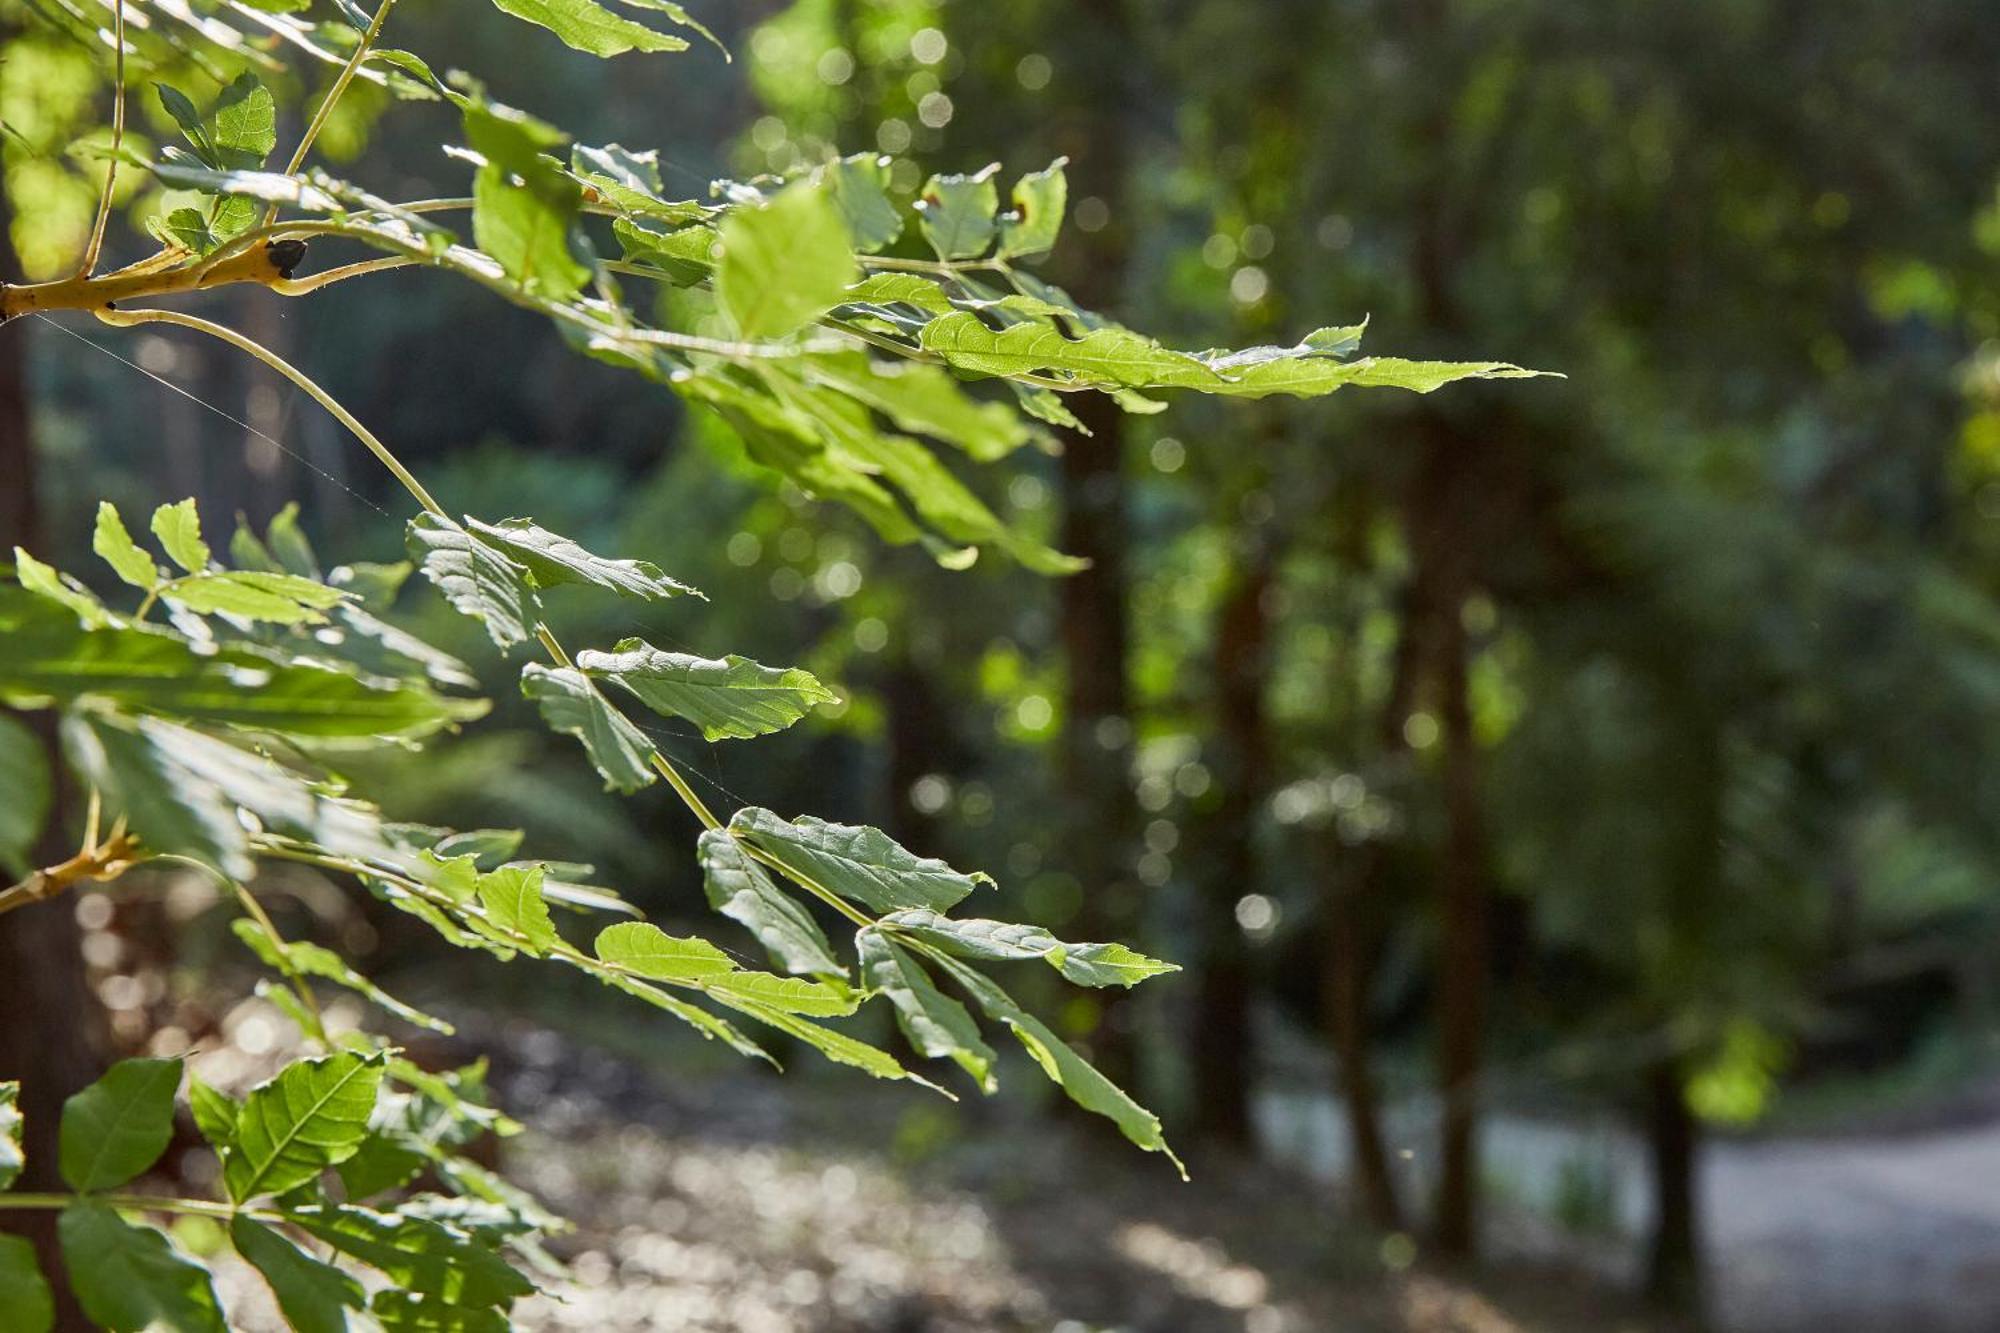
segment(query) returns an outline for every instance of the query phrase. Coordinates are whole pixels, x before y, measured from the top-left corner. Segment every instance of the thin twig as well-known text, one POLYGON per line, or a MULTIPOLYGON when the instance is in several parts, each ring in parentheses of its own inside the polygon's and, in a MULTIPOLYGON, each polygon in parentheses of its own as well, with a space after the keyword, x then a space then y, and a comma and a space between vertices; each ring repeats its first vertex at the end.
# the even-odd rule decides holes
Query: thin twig
POLYGON ((94 270, 100 257, 108 223, 125 125, 126 102, 125 71, 125 0, 112 0, 114 56, 114 99, 111 148, 104 185, 85 252, 75 272, 77 278, 87 278, 94 270))

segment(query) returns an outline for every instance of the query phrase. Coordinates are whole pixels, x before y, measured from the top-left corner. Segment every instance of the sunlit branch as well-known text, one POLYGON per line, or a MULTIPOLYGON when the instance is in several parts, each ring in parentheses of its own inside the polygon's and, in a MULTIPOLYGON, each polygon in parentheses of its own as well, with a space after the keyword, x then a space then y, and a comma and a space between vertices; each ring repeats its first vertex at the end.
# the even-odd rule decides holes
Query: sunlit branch
POLYGON ((113 201, 119 154, 122 148, 126 111, 125 60, 125 0, 112 0, 114 60, 112 138, 105 179, 86 249, 75 272, 77 278, 87 278, 94 270, 100 257, 113 201))

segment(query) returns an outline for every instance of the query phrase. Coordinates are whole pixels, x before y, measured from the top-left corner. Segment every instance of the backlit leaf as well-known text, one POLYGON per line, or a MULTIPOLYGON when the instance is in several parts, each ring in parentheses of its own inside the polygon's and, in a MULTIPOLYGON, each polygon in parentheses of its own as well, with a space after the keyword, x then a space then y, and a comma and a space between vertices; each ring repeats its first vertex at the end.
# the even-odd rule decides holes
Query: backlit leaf
POLYGON ((776 338, 796 331, 838 304, 858 273, 840 212, 821 190, 802 182, 789 186, 764 205, 739 207, 729 214, 720 231, 722 254, 716 277, 716 300, 742 336, 755 339, 776 338))
POLYGON ((239 1216, 230 1223, 230 1237, 239 1253, 265 1277, 288 1323, 299 1333, 346 1333, 350 1326, 346 1311, 366 1308, 366 1292, 356 1279, 334 1267, 308 1255, 277 1231, 247 1216, 239 1216))
POLYGON ((762 808, 746 808, 735 813, 728 830, 791 871, 827 890, 883 913, 918 907, 943 912, 972 892, 981 883, 993 883, 985 874, 964 875, 938 859, 916 857, 879 829, 830 823, 808 816, 791 823, 762 808))
POLYGON ((656 750, 645 734, 607 702, 585 674, 573 668, 552 668, 530 663, 522 672, 522 693, 536 702, 546 724, 555 731, 577 737, 609 789, 632 793, 650 784, 658 778, 649 760, 656 750))
POLYGON ((383 1074, 383 1058, 379 1053, 365 1057, 346 1052, 295 1062, 249 1093, 240 1112, 236 1143, 226 1163, 224 1178, 231 1199, 241 1202, 266 1194, 284 1194, 355 1152, 365 1135, 383 1074))
POLYGON ((496 646, 504 650, 528 638, 541 615, 540 603, 530 584, 528 570, 495 547, 442 516, 425 513, 412 520, 407 530, 410 553, 425 575, 454 608, 483 624, 496 646))
POLYGON ((748 928, 773 958, 788 971, 801 974, 844 974, 845 970, 833 957, 827 938, 809 913, 778 886, 768 873, 750 857, 739 842, 723 830, 705 830, 697 843, 708 902, 717 910, 748 928))
POLYGON ((755 737, 784 729, 804 716, 814 706, 837 698, 803 668, 775 669, 735 656, 714 660, 660 650, 638 639, 624 639, 610 653, 588 650, 577 654, 577 666, 592 677, 613 680, 657 712, 694 721, 708 741, 755 737))

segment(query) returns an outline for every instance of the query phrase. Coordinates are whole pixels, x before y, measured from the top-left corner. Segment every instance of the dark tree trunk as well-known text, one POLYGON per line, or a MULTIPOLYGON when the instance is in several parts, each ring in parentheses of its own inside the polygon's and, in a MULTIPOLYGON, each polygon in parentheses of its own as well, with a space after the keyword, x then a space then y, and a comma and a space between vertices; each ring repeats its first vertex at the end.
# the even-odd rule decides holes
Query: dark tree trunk
POLYGON ((1471 1257, 1478 1243, 1479 1162, 1478 1147, 1480 1069, 1484 1027, 1487 962, 1485 829, 1479 787, 1477 740, 1473 734, 1468 691, 1469 646, 1463 624, 1461 598, 1447 600, 1438 619, 1446 819, 1447 823, 1442 880, 1438 993, 1438 1062, 1442 1112, 1439 1185, 1435 1221, 1435 1241, 1442 1255, 1456 1259, 1471 1257))
POLYGON ((1204 822, 1203 838, 1209 849, 1209 872, 1202 903, 1203 937, 1193 1049, 1197 1131, 1209 1142, 1237 1151, 1252 1146, 1251 1094, 1254 1070, 1254 1046, 1251 1025, 1252 978, 1245 938, 1235 916, 1236 904, 1255 881, 1254 819, 1270 780, 1264 709, 1270 633, 1269 603, 1276 559, 1267 541, 1253 536, 1257 549, 1243 553, 1244 566, 1218 612, 1215 635, 1215 732, 1212 753, 1220 795, 1213 818, 1204 822))
MULTIPOLYGON (((1063 431, 1058 486, 1061 509, 1060 549, 1090 561, 1088 567, 1059 581, 1059 628, 1067 672, 1061 779, 1068 818, 1061 860, 1081 881, 1085 906, 1077 927, 1097 938, 1129 937, 1138 915, 1138 892, 1132 866, 1139 822, 1132 789, 1126 483, 1123 467, 1125 413, 1103 394, 1075 395, 1069 405, 1088 432, 1063 431)), ((1127 139, 1129 108, 1122 81, 1109 72, 1126 68, 1131 51, 1124 0, 1081 0, 1074 35, 1081 57, 1101 56, 1105 76, 1091 81, 1089 94, 1072 109, 1063 133, 1075 189, 1106 201, 1114 215, 1111 225, 1094 233, 1078 233, 1073 265, 1062 275, 1081 302, 1091 309, 1112 309, 1120 300, 1125 261, 1123 209, 1130 161, 1127 139)), ((1111 1079, 1129 1086, 1137 1073, 1129 1004, 1122 992, 1098 994, 1101 1024, 1090 1042, 1092 1057, 1111 1079)))
MULTIPOLYGON (((1348 899, 1359 896, 1360 889, 1335 886, 1330 892, 1327 924, 1325 993, 1326 1021, 1336 1057, 1338 1085, 1346 1116, 1354 1187, 1363 1218, 1385 1232, 1404 1230, 1404 1214, 1390 1165, 1381 1119, 1381 1099, 1373 1068, 1373 1045, 1369 997, 1375 950, 1374 934, 1363 920, 1364 904, 1348 899)), ((1365 865, 1380 854, 1372 845, 1361 853, 1365 865)))
POLYGON ((1701 1264, 1698 1236, 1698 1127, 1686 1102, 1678 1063, 1670 1059, 1652 1066, 1647 1079, 1647 1134, 1655 1199, 1655 1217, 1649 1252, 1648 1294, 1659 1305, 1680 1315, 1699 1318, 1702 1303, 1701 1264))
MULTIPOLYGON (((65 1189, 57 1170, 57 1134, 62 1101, 97 1076, 101 1044, 101 1012, 85 976, 71 901, 60 898, 0 917, 0 1081, 19 1080, 26 1164, 18 1187, 28 1191, 65 1189)), ((0 550, 47 551, 38 502, 28 403, 25 346, 30 321, 22 319, 0 329, 0 550)), ((53 1211, 0 1211, 0 1226, 29 1238, 56 1293, 59 1333, 91 1329, 67 1289, 56 1241, 53 1211)), ((0 190, 0 282, 22 280, 10 242, 11 206, 0 190)), ((64 845, 59 809, 33 855, 40 864, 54 864, 75 849, 64 845)), ((56 757, 52 715, 42 711, 22 717, 44 740, 52 764, 56 757)))

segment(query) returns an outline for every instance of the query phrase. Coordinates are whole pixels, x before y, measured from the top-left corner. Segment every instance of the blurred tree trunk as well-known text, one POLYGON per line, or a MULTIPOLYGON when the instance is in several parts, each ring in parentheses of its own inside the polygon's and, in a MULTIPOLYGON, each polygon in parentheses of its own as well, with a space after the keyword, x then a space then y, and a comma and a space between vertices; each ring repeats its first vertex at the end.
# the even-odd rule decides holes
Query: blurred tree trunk
POLYGON ((1435 1243, 1447 1258, 1468 1258, 1478 1244, 1479 1160, 1479 1089, 1487 965, 1486 899, 1488 894, 1484 819, 1479 786, 1477 739, 1473 732, 1468 685, 1470 648, 1463 622, 1464 597, 1455 594, 1442 605, 1437 621, 1446 836, 1442 869, 1438 993, 1438 1072, 1442 1110, 1439 1183, 1435 1219, 1435 1243))
POLYGON ((1211 752, 1219 794, 1217 808, 1202 830, 1211 858, 1200 911, 1203 926, 1193 1058, 1197 1132, 1212 1143, 1241 1151, 1252 1147, 1253 1035, 1251 1029, 1252 981, 1245 935, 1236 918, 1236 904, 1255 881, 1254 833, 1256 813, 1268 788, 1270 768, 1264 704, 1270 654, 1270 602, 1277 556, 1267 534, 1252 533, 1233 586, 1218 609, 1214 637, 1215 720, 1211 752))
MULTIPOLYGON (((57 1171, 59 1118, 62 1101, 97 1076, 101 1046, 102 1016, 85 977, 72 901, 60 898, 0 917, 0 1080, 19 1080, 26 1162, 18 1187, 29 1192, 65 1189, 57 1171)), ((39 507, 29 409, 26 358, 27 319, 0 330, 0 550, 48 551, 39 507)), ((90 1328, 64 1282, 52 1210, 0 1211, 0 1226, 32 1241, 57 1299, 56 1328, 62 1333, 90 1328)), ((54 864, 75 850, 64 845, 60 782, 56 783, 57 804, 34 858, 40 864, 54 864)), ((23 280, 11 240, 12 208, 0 187, 0 283, 23 280)), ((43 737, 52 765, 57 757, 52 714, 43 710, 21 718, 43 737)))
MULTIPOLYGON (((1060 632, 1067 672, 1061 778, 1069 820, 1063 858, 1081 882, 1085 905, 1078 928, 1091 938, 1130 937, 1139 906, 1131 868, 1137 821, 1130 774, 1131 750, 1126 480, 1123 473, 1124 412, 1104 394, 1075 395, 1070 405, 1089 434, 1063 430, 1058 489, 1062 512, 1060 549, 1090 561, 1089 567, 1058 582, 1060 632)), ((1089 82, 1090 93, 1072 112, 1064 133, 1076 195, 1093 195, 1108 204, 1113 221, 1095 232, 1078 231, 1066 280, 1085 306, 1113 310, 1120 302, 1125 265, 1126 181, 1130 168, 1126 84, 1112 72, 1128 67, 1131 34, 1123 0, 1080 0, 1073 17, 1072 41, 1080 63, 1106 72, 1089 82)), ((1093 1058, 1110 1078, 1129 1086, 1137 1070, 1126 996, 1104 992, 1099 1026, 1091 1041, 1093 1058)))
MULTIPOLYGON (((1383 907, 1391 847, 1380 835, 1362 844, 1347 881, 1329 876, 1326 907, 1327 935, 1325 993, 1329 1034, 1335 1048, 1340 1093, 1346 1113, 1356 1187, 1366 1220, 1385 1231, 1405 1229, 1405 1212, 1397 1190, 1381 1122, 1382 1106, 1373 1066, 1373 1035, 1369 1005, 1373 970, 1384 930, 1383 907)), ((1408 762, 1409 748, 1404 725, 1413 705, 1421 669, 1428 600, 1427 580, 1413 576, 1403 593, 1388 693, 1377 716, 1375 742, 1377 762, 1383 774, 1408 762)))
POLYGON ((1698 1184, 1698 1127, 1686 1101, 1679 1061, 1670 1058, 1653 1065, 1647 1077, 1647 1134, 1655 1200, 1655 1218, 1648 1256, 1648 1293, 1656 1303, 1681 1315, 1699 1316, 1702 1300, 1698 1184))

